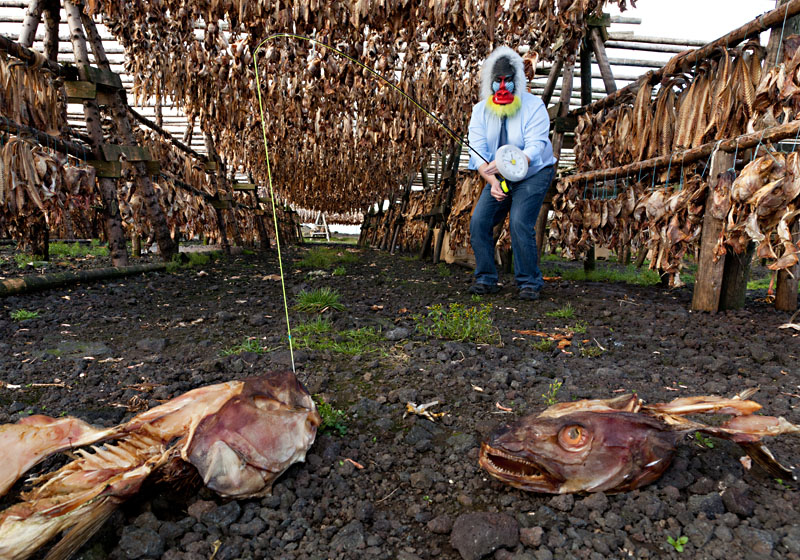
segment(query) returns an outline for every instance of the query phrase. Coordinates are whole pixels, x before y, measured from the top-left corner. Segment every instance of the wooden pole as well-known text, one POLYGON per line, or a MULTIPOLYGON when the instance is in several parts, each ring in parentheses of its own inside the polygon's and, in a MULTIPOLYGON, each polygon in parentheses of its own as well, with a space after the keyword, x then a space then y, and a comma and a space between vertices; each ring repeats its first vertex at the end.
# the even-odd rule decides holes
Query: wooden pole
POLYGON ((597 63, 599 67, 606 91, 609 95, 618 90, 614 79, 608 59, 603 41, 600 31, 597 27, 592 27, 590 33, 590 38, 597 63))
MULTIPOLYGON (((128 266, 128 258, 125 235, 123 231, 117 196, 117 182, 109 178, 100 178, 98 181, 100 193, 104 206, 105 229, 109 245, 110 256, 114 266, 128 266)), ((81 79, 85 81, 90 81, 88 73, 89 59, 85 36, 82 28, 80 8, 69 0, 64 0, 64 5, 70 30, 70 36, 81 79)), ((96 100, 92 99, 83 102, 87 129, 92 141, 92 148, 96 159, 102 159, 100 146, 104 143, 104 139, 99 109, 96 100)))
MULTIPOLYGON (((725 258, 719 258, 715 260, 714 251, 723 230, 724 221, 713 217, 710 211, 705 211, 703 221, 700 245, 700 252, 692 302, 692 310, 716 313, 720 308, 723 274, 725 266, 725 258)), ((710 164, 709 181, 716 183, 720 174, 728 170, 734 163, 733 153, 718 150, 714 153, 710 164)), ((711 200, 709 195, 706 202, 706 210, 710 206, 711 200)))
MULTIPOLYGON (((786 311, 795 311, 798 306, 798 276, 800 272, 800 266, 796 265, 790 269, 778 271, 776 282, 776 286, 774 306, 777 310, 786 311)), ((800 17, 796 16, 787 19, 785 27, 771 29, 764 64, 765 71, 779 63, 782 56, 782 48, 781 39, 800 32, 800 17)), ((793 230, 793 237, 795 241, 800 240, 800 224, 795 223, 793 230)), ((777 0, 776 5, 779 7, 786 4, 788 0, 777 0)))
POLYGON ((77 283, 116 278, 156 271, 163 271, 166 267, 166 263, 153 263, 151 264, 137 265, 122 267, 92 269, 76 272, 66 272, 41 275, 31 275, 19 278, 12 278, 0 281, 0 297, 25 293, 46 289, 58 288, 77 283))
POLYGON ((548 105, 555 89, 558 77, 560 75, 564 62, 564 56, 558 56, 552 65, 550 73, 546 82, 544 88, 541 98, 546 107, 548 105))
POLYGON ((729 250, 725 256, 719 310, 740 309, 745 305, 746 287, 749 276, 751 262, 755 251, 755 243, 749 242, 745 251, 741 255, 729 250))
MULTIPOLYGON (((548 215, 552 208, 553 184, 549 188, 539 213, 535 227, 535 239, 539 256, 541 256, 543 251, 548 215)), ((574 58, 571 57, 566 63, 562 83, 561 95, 560 95, 558 116, 561 117, 565 116, 569 110, 569 100, 572 94, 574 67, 574 58)), ((552 143, 554 155, 559 160, 563 144, 564 132, 554 132, 552 143)))
MULTIPOLYGON (((800 275, 800 264, 796 264, 788 270, 782 270, 778 272, 775 299, 774 305, 777 310, 786 311, 795 311, 798 307, 798 282, 800 275)), ((792 238, 796 243, 800 242, 800 222, 795 222, 792 231, 792 238)))
POLYGON ((31 48, 35 39, 35 35, 41 20, 41 17, 44 6, 44 0, 30 0, 24 21, 17 41, 24 47, 31 48))
MULTIPOLYGON (((227 235, 227 230, 224 215, 221 208, 214 207, 220 236, 220 241, 223 252, 227 255, 231 254, 230 246, 227 235)), ((204 132, 204 140, 210 161, 217 162, 218 167, 222 168, 215 150, 213 139, 209 132, 204 132)), ((212 185, 218 198, 220 194, 221 190, 218 184, 219 170, 209 174, 212 185)))
MULTIPOLYGON (((156 239, 160 255, 165 262, 170 261, 178 251, 178 243, 172 239, 167 222, 156 195, 151 178, 144 162, 130 162, 134 170, 137 188, 142 198, 150 227, 156 239)), ((112 95, 110 106, 118 131, 123 141, 128 145, 137 145, 128 116, 127 101, 123 99, 124 89, 117 95, 112 95)), ((82 12, 82 22, 89 37, 96 63, 100 69, 110 71, 110 65, 103 46, 102 39, 92 19, 82 12)))
POLYGON ((625 97, 634 95, 640 87, 654 83, 662 77, 666 66, 680 68, 683 64, 690 66, 703 59, 709 58, 718 47, 730 48, 745 40, 758 35, 765 30, 782 25, 784 20, 800 13, 800 0, 791 0, 786 4, 766 13, 710 43, 698 49, 676 55, 663 67, 655 71, 648 72, 636 81, 618 90, 612 94, 586 107, 582 107, 572 112, 574 116, 588 112, 596 112, 602 108, 613 105, 625 97))
POLYGON ((692 149, 665 155, 618 167, 576 174, 564 178, 563 180, 572 183, 587 180, 602 180, 637 172, 641 169, 646 172, 669 166, 670 160, 679 161, 684 165, 694 162, 710 155, 713 151, 718 142, 720 150, 733 152, 738 144, 739 151, 756 146, 760 143, 777 142, 795 135, 800 129, 800 118, 787 123, 769 128, 756 132, 721 141, 712 141, 692 149))
MULTIPOLYGON (((260 242, 260 249, 263 251, 268 251, 271 247, 269 235, 268 236, 265 220, 265 216, 262 214, 254 217, 259 232, 260 242)), ((254 206, 260 210, 260 205, 258 199, 257 188, 250 192, 254 205, 254 206)), ((254 176, 250 173, 248 173, 248 178, 249 182, 255 184, 254 176)))
MULTIPOLYGON (((596 51, 596 45, 589 45, 591 39, 593 43, 594 36, 592 32, 597 30, 593 28, 583 40, 580 47, 580 73, 581 95, 581 105, 586 105, 592 102, 591 93, 592 80, 591 63, 591 46, 595 46, 596 51)), ((593 242, 587 250, 583 265, 584 271, 589 272, 596 269, 595 246, 593 242)), ((602 49, 602 39, 600 44, 602 49)))
POLYGON ((44 51, 46 57, 52 62, 57 64, 57 59, 59 43, 59 39, 58 34, 60 22, 60 2, 56 0, 49 0, 45 7, 44 14, 45 28, 44 51))

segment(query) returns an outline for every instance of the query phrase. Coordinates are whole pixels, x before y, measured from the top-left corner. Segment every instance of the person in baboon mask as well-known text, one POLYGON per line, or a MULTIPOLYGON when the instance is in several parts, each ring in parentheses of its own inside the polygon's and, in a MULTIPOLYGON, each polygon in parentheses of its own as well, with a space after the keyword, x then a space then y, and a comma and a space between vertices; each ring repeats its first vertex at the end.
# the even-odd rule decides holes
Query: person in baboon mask
POLYGON ((527 91, 523 60, 516 52, 504 45, 494 50, 484 62, 481 71, 481 101, 473 107, 468 138, 470 147, 486 160, 471 152, 469 168, 478 172, 486 183, 473 212, 470 225, 470 240, 476 258, 475 281, 469 289, 470 293, 481 295, 495 293, 500 290, 494 256, 493 228, 509 214, 515 278, 520 299, 537 300, 544 281, 538 265, 538 251, 535 238, 535 224, 546 193, 553 178, 556 161, 549 138, 549 118, 544 102, 527 91), (519 181, 506 181, 507 193, 502 189, 495 160, 497 149, 507 143, 522 149, 528 161, 528 173, 519 181))

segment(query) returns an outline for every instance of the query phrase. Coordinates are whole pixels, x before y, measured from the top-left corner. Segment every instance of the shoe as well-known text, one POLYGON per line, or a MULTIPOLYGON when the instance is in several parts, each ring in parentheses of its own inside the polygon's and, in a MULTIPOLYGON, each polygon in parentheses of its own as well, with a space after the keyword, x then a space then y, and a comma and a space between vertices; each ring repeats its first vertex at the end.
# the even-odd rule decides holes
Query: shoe
POLYGON ((493 294, 500 291, 500 286, 497 284, 477 283, 472 284, 468 290, 469 294, 484 295, 493 294))
POLYGON ((523 288, 519 290, 518 295, 519 299, 533 301, 540 299, 540 292, 532 288, 523 288))

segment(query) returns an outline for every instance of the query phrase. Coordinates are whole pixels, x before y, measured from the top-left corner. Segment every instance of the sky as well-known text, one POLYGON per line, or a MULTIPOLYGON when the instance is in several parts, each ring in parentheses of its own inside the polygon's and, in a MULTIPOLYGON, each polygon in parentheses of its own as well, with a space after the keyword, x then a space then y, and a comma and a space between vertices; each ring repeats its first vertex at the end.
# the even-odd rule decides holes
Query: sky
MULTIPOLYGON (((638 35, 713 40, 748 22, 757 16, 776 7, 776 0, 638 0, 636 8, 629 8, 621 15, 641 18, 642 24, 633 26, 624 26, 628 30, 633 30, 638 35)), ((620 14, 619 9, 614 5, 609 4, 606 11, 612 14, 620 14)))

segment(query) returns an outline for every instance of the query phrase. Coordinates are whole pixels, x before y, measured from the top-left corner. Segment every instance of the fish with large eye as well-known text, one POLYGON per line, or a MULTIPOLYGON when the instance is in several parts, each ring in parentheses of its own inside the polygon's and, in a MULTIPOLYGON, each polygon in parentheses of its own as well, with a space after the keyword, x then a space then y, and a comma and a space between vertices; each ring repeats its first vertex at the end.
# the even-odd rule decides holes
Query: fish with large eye
POLYGON ((621 492, 635 489, 657 480, 670 464, 678 443, 689 433, 699 432, 734 441, 744 448, 746 453, 774 477, 794 480, 794 472, 777 462, 761 441, 762 437, 800 432, 800 428, 779 417, 752 415, 762 406, 748 399, 755 391, 748 390, 732 398, 704 396, 677 399, 668 403, 646 404, 635 395, 599 400, 584 400, 554 405, 535 415, 526 416, 511 424, 500 427, 482 443, 479 459, 480 466, 498 480, 520 489, 543 493, 604 492, 621 492), (698 413, 728 414, 734 416, 717 428, 688 419, 684 415, 698 413))

